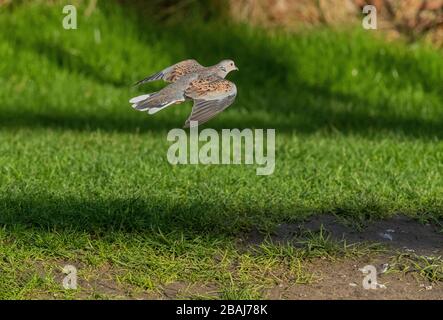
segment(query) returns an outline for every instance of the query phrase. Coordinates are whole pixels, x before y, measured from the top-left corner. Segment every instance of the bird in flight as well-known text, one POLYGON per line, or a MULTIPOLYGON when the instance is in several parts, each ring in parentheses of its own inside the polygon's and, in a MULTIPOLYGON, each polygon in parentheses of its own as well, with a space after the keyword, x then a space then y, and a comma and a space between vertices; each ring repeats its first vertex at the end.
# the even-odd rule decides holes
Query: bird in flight
POLYGON ((237 92, 235 84, 225 79, 228 73, 238 69, 232 60, 223 60, 214 66, 206 67, 200 65, 197 61, 190 59, 175 64, 159 72, 138 81, 135 85, 139 85, 145 83, 158 80, 164 80, 170 84, 157 92, 134 97, 129 101, 134 109, 141 111, 146 111, 151 115, 173 104, 179 104, 191 98, 194 102, 191 114, 185 122, 184 128, 190 127, 192 122, 192 126, 198 125, 206 122, 228 107, 234 102, 237 92))

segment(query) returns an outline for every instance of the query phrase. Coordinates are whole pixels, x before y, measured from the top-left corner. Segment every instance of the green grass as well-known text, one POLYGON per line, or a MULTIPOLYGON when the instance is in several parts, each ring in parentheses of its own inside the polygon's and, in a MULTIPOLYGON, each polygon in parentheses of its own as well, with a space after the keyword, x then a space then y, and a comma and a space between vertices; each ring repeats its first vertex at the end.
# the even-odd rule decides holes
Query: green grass
MULTIPOLYGON (((107 298, 159 292, 161 286, 176 282, 215 284, 223 298, 259 298, 263 287, 283 281, 308 282, 312 275, 297 266, 304 260, 314 256, 295 254, 291 257, 239 251, 234 242, 241 233, 256 228, 269 233, 277 223, 296 221, 313 214, 332 213, 351 222, 366 221, 403 213, 424 221, 443 219, 443 108, 443 63, 441 52, 420 44, 388 43, 358 28, 345 31, 315 30, 300 34, 270 33, 220 21, 204 22, 197 20, 163 24, 139 16, 132 7, 124 8, 103 0, 90 17, 83 16, 84 7, 79 7, 79 30, 66 31, 61 27, 62 6, 27 3, 0 8, 0 222, 0 298, 59 297, 107 298), (140 93, 159 90, 161 83, 133 89, 132 82, 190 56, 209 66, 224 58, 233 58, 241 71, 228 77, 237 84, 239 94, 235 104, 205 126, 213 128, 276 128, 276 169, 272 176, 255 176, 255 166, 171 166, 166 159, 168 130, 182 126, 191 108, 190 103, 170 108, 151 117, 131 110, 127 100, 140 93), (92 279, 99 274, 106 274, 122 288, 120 293, 107 295, 83 288, 74 293, 60 289, 60 282, 54 279, 65 263, 78 265, 81 279, 92 279), (287 280, 272 276, 275 270, 288 270, 287 280)), ((330 249, 332 256, 342 251, 320 238, 310 248, 318 254, 330 249)))

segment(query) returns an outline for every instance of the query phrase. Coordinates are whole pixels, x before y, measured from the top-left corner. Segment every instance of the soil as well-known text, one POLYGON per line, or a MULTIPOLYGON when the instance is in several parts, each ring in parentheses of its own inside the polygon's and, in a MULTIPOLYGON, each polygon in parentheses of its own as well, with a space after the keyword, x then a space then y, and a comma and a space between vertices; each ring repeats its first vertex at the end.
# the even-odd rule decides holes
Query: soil
MULTIPOLYGON (((338 241, 345 240, 347 244, 360 243, 379 243, 384 245, 388 248, 386 252, 357 259, 342 259, 332 262, 321 259, 317 259, 305 265, 305 269, 317 275, 318 279, 312 284, 281 284, 266 291, 266 296, 271 299, 432 299, 443 300, 443 282, 431 283, 411 273, 395 272, 381 272, 384 266, 392 261, 392 257, 399 254, 423 255, 433 257, 443 256, 443 235, 441 231, 441 226, 430 224, 423 224, 408 217, 399 215, 389 219, 382 220, 369 224, 361 230, 342 224, 332 215, 319 215, 300 223, 288 224, 280 224, 267 240, 276 243, 288 243, 298 246, 298 242, 309 232, 318 232, 322 229, 332 239, 338 241), (364 274, 360 269, 367 265, 373 265, 378 269, 377 282, 384 286, 376 289, 364 289, 363 284, 364 274)), ((265 237, 255 229, 240 242, 242 247, 258 245, 264 241, 265 237)))
MULTIPOLYGON (((344 240, 349 244, 365 242, 368 243, 380 243, 385 245, 389 248, 422 255, 439 255, 443 254, 443 233, 440 232, 441 226, 430 224, 424 224, 405 216, 396 216, 389 219, 381 220, 377 221, 366 226, 363 230, 359 231, 354 227, 347 226, 341 223, 332 215, 318 215, 304 222, 291 224, 280 224, 271 236, 269 240, 275 243, 294 243, 296 246, 296 240, 301 238, 308 232, 318 232, 322 229, 329 235, 331 239, 339 241, 344 240)), ((255 230, 245 237, 244 244, 258 244, 264 241, 264 236, 255 230)))
POLYGON ((319 280, 311 284, 302 284, 292 285, 284 284, 271 289, 267 291, 267 298, 272 299, 296 300, 300 299, 305 300, 329 300, 344 299, 383 300, 387 299, 402 300, 443 300, 443 285, 440 283, 434 284, 409 274, 404 274, 399 272, 393 273, 379 274, 377 277, 377 283, 385 286, 377 289, 365 289, 363 285, 363 280, 365 276, 360 269, 367 265, 379 266, 388 261, 388 257, 379 256, 375 258, 369 259, 338 261, 334 262, 318 260, 305 267, 321 277, 319 280))
MULTIPOLYGON (((263 295, 266 299, 301 300, 337 300, 341 299, 352 300, 443 300, 443 283, 432 283, 410 274, 405 274, 401 272, 391 272, 377 274, 377 283, 383 286, 376 289, 364 289, 363 280, 365 276, 360 269, 367 265, 375 265, 379 271, 381 266, 391 258, 387 255, 377 257, 335 261, 334 262, 318 259, 303 266, 308 270, 316 275, 316 280, 312 283, 307 284, 281 283, 272 288, 265 289, 263 295)), ((197 296, 206 297, 216 297, 219 295, 217 286, 197 285, 188 285, 184 283, 178 282, 164 287, 157 299, 184 299, 197 296)))
POLYGON ((332 263, 327 261, 313 263, 309 268, 315 270, 315 272, 321 274, 321 279, 313 284, 283 285, 274 288, 268 291, 268 298, 273 299, 287 299, 291 300, 300 299, 306 300, 315 299, 327 300, 336 299, 355 299, 374 300, 388 299, 439 300, 443 300, 443 286, 440 284, 432 284, 409 275, 404 275, 399 273, 393 274, 382 274, 377 276, 377 282, 385 286, 385 288, 371 289, 364 289, 362 281, 364 277, 363 273, 359 269, 369 264, 376 264, 387 261, 379 257, 365 261, 344 261, 332 263))

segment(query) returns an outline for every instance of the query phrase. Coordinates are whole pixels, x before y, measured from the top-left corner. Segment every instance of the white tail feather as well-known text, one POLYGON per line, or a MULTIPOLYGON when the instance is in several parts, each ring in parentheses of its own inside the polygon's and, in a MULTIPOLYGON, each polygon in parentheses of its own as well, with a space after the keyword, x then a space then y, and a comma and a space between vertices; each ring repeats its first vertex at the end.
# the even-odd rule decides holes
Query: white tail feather
POLYGON ((135 104, 144 100, 145 100, 151 96, 151 94, 144 94, 146 95, 141 95, 133 98, 129 100, 129 103, 134 104, 135 104))

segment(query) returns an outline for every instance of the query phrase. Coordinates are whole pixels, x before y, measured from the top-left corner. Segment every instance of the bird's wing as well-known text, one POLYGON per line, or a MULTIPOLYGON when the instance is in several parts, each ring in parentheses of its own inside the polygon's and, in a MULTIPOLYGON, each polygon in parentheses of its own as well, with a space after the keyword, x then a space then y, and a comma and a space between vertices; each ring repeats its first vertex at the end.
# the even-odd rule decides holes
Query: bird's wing
POLYGON ((186 96, 193 99, 194 103, 191 114, 185 123, 184 127, 187 128, 191 125, 190 121, 196 121, 199 125, 206 122, 231 105, 234 101, 236 97, 237 91, 235 84, 220 77, 212 76, 205 78, 201 78, 191 82, 185 93, 186 96))
POLYGON ((149 76, 137 82, 135 85, 139 85, 148 82, 159 80, 163 80, 171 83, 176 81, 183 76, 203 69, 204 67, 197 62, 197 61, 192 59, 188 59, 175 64, 159 72, 149 76))

